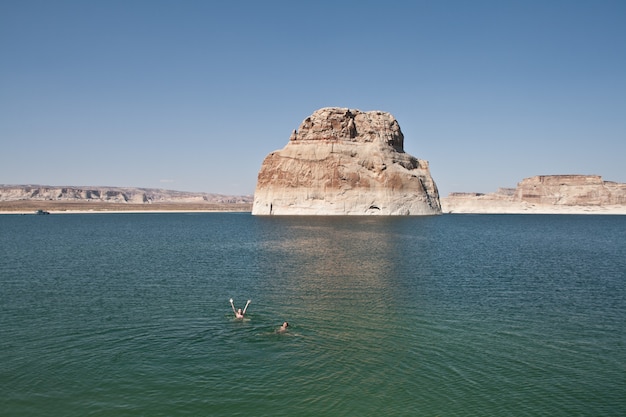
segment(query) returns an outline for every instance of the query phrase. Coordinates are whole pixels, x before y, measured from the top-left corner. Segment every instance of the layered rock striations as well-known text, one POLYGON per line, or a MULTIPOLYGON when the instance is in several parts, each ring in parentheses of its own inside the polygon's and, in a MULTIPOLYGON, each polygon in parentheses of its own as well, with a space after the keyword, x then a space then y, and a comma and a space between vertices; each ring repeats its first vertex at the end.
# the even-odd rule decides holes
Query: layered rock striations
POLYGON ((345 108, 324 108, 316 111, 302 122, 298 130, 294 131, 285 147, 268 155, 263 162, 259 172, 252 210, 253 215, 432 215, 441 213, 438 191, 429 171, 428 162, 414 157, 404 152, 404 137, 397 121, 391 114, 379 111, 364 112, 345 108))
POLYGON ((604 181, 601 176, 593 175, 542 175, 523 179, 515 189, 501 189, 494 193, 483 194, 479 193, 452 193, 447 197, 441 199, 443 213, 589 213, 626 214, 626 184, 604 181))
POLYGON ((590 206, 619 205, 626 204, 626 184, 622 184, 603 180, 601 176, 595 175, 543 175, 524 179, 518 184, 515 194, 515 200, 535 204, 590 206))
POLYGON ((156 189, 125 187, 88 187, 66 186, 20 185, 0 185, 0 202, 27 200, 32 201, 68 201, 75 202, 79 201, 90 202, 142 204, 161 203, 198 203, 202 202, 219 203, 248 203, 252 200, 250 196, 230 196, 207 193, 201 193, 156 189))

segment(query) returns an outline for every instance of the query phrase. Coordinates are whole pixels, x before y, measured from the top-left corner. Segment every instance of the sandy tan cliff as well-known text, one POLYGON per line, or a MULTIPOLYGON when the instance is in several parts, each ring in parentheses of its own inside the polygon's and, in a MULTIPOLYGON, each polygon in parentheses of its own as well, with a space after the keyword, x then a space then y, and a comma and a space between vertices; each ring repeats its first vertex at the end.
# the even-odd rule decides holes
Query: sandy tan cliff
POLYGON ((553 175, 551 176, 536 176, 522 180, 516 188, 515 199, 532 204, 542 204, 572 206, 595 206, 618 205, 626 204, 626 185, 603 180, 601 176, 593 175, 553 175))
POLYGON ((442 209, 443 213, 529 213, 594 214, 626 214, 626 184, 604 181, 601 176, 593 175, 543 175, 523 179, 515 189, 501 189, 494 193, 485 194, 475 193, 452 193, 447 197, 441 198, 442 209))
POLYGON ((428 162, 414 157, 403 151, 404 137, 396 120, 391 114, 378 111, 365 112, 344 108, 322 108, 303 121, 298 130, 293 132, 287 145, 281 150, 273 152, 266 157, 259 172, 254 198, 252 214, 259 215, 432 215, 441 213, 438 191, 429 171, 428 162))

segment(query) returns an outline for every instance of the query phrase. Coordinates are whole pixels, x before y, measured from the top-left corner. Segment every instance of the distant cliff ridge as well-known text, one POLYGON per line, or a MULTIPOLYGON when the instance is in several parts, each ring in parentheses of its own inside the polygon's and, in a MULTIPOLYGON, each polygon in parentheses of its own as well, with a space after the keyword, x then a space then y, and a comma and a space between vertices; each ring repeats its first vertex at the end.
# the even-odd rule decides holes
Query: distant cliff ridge
POLYGON ((626 184, 608 181, 604 181, 600 175, 542 175, 523 179, 515 189, 503 188, 494 193, 485 194, 477 193, 452 193, 447 197, 441 198, 443 212, 450 213, 514 213, 535 212, 556 213, 561 212, 566 213, 581 212, 579 213, 608 212, 619 214, 626 214, 626 184))
POLYGON ((252 203, 252 196, 232 196, 217 194, 188 192, 158 189, 123 187, 103 187, 53 186, 31 185, 0 185, 0 201, 4 202, 25 200, 36 201, 82 201, 112 203, 147 204, 156 203, 219 203, 223 204, 236 203, 252 203))

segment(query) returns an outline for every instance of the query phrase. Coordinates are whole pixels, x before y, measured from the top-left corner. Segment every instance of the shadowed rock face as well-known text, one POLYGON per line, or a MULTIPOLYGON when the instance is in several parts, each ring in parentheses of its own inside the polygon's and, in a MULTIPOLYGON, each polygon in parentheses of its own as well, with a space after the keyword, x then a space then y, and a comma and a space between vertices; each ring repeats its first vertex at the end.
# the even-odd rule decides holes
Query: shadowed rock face
POLYGON ((430 174, 427 161, 420 160, 404 152, 403 148, 404 138, 398 123, 391 114, 379 111, 365 112, 343 108, 322 108, 303 121, 298 130, 293 132, 287 145, 281 150, 273 152, 266 157, 259 172, 252 213, 256 215, 427 215, 440 214, 441 210, 437 188, 430 174))

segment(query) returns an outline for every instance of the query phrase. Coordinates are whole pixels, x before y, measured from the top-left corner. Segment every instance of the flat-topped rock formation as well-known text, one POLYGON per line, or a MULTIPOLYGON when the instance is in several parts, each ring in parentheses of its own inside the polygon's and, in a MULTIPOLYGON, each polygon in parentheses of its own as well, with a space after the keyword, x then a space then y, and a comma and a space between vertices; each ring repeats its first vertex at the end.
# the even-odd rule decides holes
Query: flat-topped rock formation
POLYGON ((452 193, 447 197, 441 199, 442 211, 446 213, 557 213, 626 214, 626 184, 604 181, 601 176, 593 175, 543 175, 523 179, 515 189, 501 189, 494 193, 485 194, 475 193, 452 193))
POLYGON ((252 203, 252 196, 231 196, 207 193, 201 193, 156 189, 125 187, 88 187, 66 186, 20 185, 0 185, 0 202, 18 201, 22 200, 39 201, 101 202, 108 203, 148 204, 157 203, 218 203, 222 204, 231 203, 252 203))
POLYGON ((270 153, 262 163, 254 196, 252 214, 257 215, 432 215, 441 213, 438 190, 430 174, 428 163, 404 152, 404 137, 398 123, 391 114, 379 111, 364 112, 345 108, 324 108, 316 111, 302 122, 298 130, 293 131, 288 143, 283 149, 270 153))
POLYGON ((514 199, 532 204, 540 204, 574 206, 598 206, 626 204, 626 185, 603 180, 601 176, 595 175, 544 175, 524 179, 517 185, 514 199))

